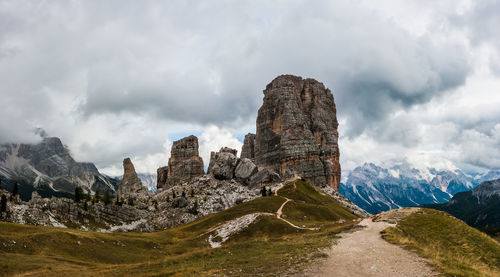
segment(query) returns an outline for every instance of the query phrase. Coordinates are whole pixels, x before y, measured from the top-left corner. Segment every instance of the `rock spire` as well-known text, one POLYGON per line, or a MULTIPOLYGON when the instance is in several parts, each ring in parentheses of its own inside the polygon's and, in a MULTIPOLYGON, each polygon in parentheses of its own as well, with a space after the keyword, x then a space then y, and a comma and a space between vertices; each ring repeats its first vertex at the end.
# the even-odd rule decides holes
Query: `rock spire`
MULTIPOLYGON (((336 108, 332 92, 321 83, 313 79, 304 79, 300 77, 289 75, 280 75, 265 87, 263 104, 258 112, 255 140, 251 139, 251 134, 247 135, 242 152, 251 153, 253 147, 255 164, 261 168, 266 168, 279 174, 283 180, 295 176, 303 177, 318 185, 328 185, 338 190, 341 175, 339 159, 338 134, 338 124, 336 116, 336 108)), ((251 154, 245 156, 251 158, 251 154)))
POLYGON ((171 156, 168 162, 168 166, 160 167, 157 171, 157 188, 161 189, 176 185, 189 180, 194 177, 204 175, 204 166, 202 158, 199 155, 199 150, 198 138, 192 135, 174 142, 171 151, 171 156))

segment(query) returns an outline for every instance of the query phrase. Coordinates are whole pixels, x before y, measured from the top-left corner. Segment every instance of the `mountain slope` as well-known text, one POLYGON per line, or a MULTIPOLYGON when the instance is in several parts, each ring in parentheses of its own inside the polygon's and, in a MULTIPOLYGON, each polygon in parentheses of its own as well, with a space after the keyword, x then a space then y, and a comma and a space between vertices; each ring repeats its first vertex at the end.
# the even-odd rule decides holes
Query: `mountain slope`
POLYGON ((469 190, 473 188, 477 184, 477 180, 473 177, 469 176, 458 170, 454 171, 441 171, 433 169, 419 170, 411 167, 407 164, 403 164, 386 169, 375 165, 371 163, 365 163, 363 166, 355 168, 348 176, 346 181, 340 185, 339 192, 354 203, 368 212, 374 214, 396 208, 417 206, 421 204, 440 203, 450 200, 452 196, 458 192, 469 190))
POLYGON ((22 199, 30 199, 32 192, 36 190, 42 197, 59 196, 63 196, 68 197, 75 192, 75 187, 79 186, 83 188, 86 192, 99 190, 102 192, 108 190, 114 194, 118 185, 118 180, 100 174, 94 164, 77 162, 72 157, 68 149, 64 146, 59 138, 53 137, 47 137, 37 144, 6 144, 0 145, 0 176, 7 189, 11 190, 15 181, 19 184, 19 189, 22 199))
POLYGON ((394 227, 389 228, 383 231, 383 237, 390 242, 402 245, 415 251, 420 255, 429 259, 436 268, 447 276, 500 276, 500 244, 483 233, 467 225, 463 222, 443 212, 429 209, 421 209, 421 211, 412 214, 402 220, 394 227))
POLYGON ((500 179, 495 180, 483 182, 472 190, 458 193, 447 203, 430 205, 424 205, 427 207, 448 212, 454 216, 463 220, 472 227, 500 227, 500 179))
POLYGON ((57 276, 74 274, 81 275, 105 275, 110 276, 139 275, 143 276, 162 275, 182 276, 189 275, 236 275, 240 276, 271 275, 300 272, 309 260, 324 256, 320 250, 330 245, 333 235, 356 224, 357 217, 331 197, 317 191, 306 181, 297 181, 286 185, 276 195, 264 197, 249 201, 218 213, 207 216, 188 224, 156 233, 99 233, 57 228, 0 223, 0 270, 8 274, 28 274, 57 276), (281 207, 282 214, 279 219, 276 213, 281 207), (291 199, 285 204, 286 199, 291 199))

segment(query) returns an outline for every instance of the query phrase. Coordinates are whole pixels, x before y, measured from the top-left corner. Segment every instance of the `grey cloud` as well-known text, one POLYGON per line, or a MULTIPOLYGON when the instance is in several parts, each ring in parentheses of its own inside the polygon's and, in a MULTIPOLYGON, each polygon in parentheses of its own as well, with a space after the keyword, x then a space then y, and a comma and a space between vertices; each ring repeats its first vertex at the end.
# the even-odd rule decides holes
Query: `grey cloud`
MULTIPOLYGON (((385 129, 406 126, 405 122, 390 122, 393 113, 432 101, 464 83, 470 71, 468 57, 461 41, 431 31, 419 37, 410 34, 384 15, 364 7, 362 3, 349 1, 290 1, 280 3, 267 1, 230 2, 184 1, 84 1, 35 3, 30 1, 12 1, 0 7, 0 89, 3 101, 1 106, 0 141, 16 140, 27 135, 22 130, 40 126, 52 134, 65 136, 82 158, 97 161, 103 166, 121 161, 121 156, 128 151, 144 155, 162 150, 162 138, 154 132, 142 134, 134 141, 124 140, 112 147, 105 147, 118 133, 103 134, 99 129, 91 129, 84 135, 99 137, 98 142, 86 143, 76 137, 79 129, 86 128, 99 117, 101 128, 113 129, 115 124, 138 117, 144 119, 144 126, 134 125, 145 130, 164 128, 159 122, 173 121, 202 127, 211 124, 238 129, 242 123, 254 122, 265 85, 277 75, 287 73, 316 78, 332 90, 336 99, 339 117, 347 123, 340 128, 343 135, 354 137, 366 132, 371 135, 384 133, 385 129)), ((418 132, 408 127, 403 135, 388 131, 380 140, 412 145, 419 141, 418 132)), ((133 136, 133 130, 129 128, 124 134, 133 136)))

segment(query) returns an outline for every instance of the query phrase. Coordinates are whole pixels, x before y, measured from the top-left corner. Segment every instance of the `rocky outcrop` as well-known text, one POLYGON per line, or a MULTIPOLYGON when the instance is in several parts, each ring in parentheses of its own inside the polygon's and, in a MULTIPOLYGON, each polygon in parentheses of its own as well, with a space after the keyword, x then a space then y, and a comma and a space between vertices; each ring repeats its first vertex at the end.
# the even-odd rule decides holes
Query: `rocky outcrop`
POLYGON ((255 187, 259 185, 265 185, 271 183, 276 183, 281 181, 280 175, 275 172, 269 170, 265 168, 264 168, 255 174, 250 177, 246 183, 248 185, 251 187, 255 187))
MULTIPOLYGON (((272 172, 276 172, 284 179, 299 176, 306 178, 316 185, 328 185, 338 190, 340 179, 340 171, 336 109, 332 92, 321 83, 313 79, 304 79, 300 77, 289 75, 283 75, 274 79, 264 90, 264 102, 258 112, 254 150, 256 163, 259 168, 267 168, 272 172)), ((250 143, 246 145, 251 149, 250 143)))
POLYGON ((71 155, 69 150, 65 147, 60 139, 56 137, 44 137, 38 144, 6 144, 0 145, 0 177, 4 182, 5 187, 12 191, 13 183, 18 183, 21 196, 24 200, 30 199, 32 191, 36 191, 43 197, 70 197, 74 192, 76 187, 81 187, 85 192, 89 192, 99 190, 102 192, 107 190, 114 194, 118 186, 119 181, 99 173, 95 165, 91 163, 84 163, 75 161, 71 155))
POLYGON ((168 175, 168 166, 164 166, 157 169, 157 190, 166 186, 166 183, 168 175))
POLYGON ((119 198, 128 199, 128 198, 137 199, 143 199, 150 195, 149 194, 148 190, 143 186, 141 181, 138 177, 133 164, 129 158, 125 158, 123 161, 124 174, 121 182, 118 189, 117 194, 119 198))
POLYGON ((236 166, 238 162, 237 154, 237 150, 226 147, 222 147, 219 152, 211 152, 211 157, 207 173, 213 175, 216 179, 223 180, 228 180, 234 178, 234 173, 236 166))
POLYGON ((158 180, 157 189, 164 189, 170 186, 176 185, 190 180, 191 178, 204 175, 204 167, 202 158, 199 155, 199 150, 198 138, 195 136, 189 136, 174 142, 171 151, 171 156, 169 160, 167 168, 163 167, 158 169, 158 180))
POLYGON ((247 158, 253 160, 254 160, 255 156, 255 134, 249 133, 245 136, 244 141, 243 145, 240 158, 247 158))
POLYGON ((251 176, 252 176, 258 172, 258 168, 257 167, 250 159, 246 158, 241 158, 237 164, 237 165, 234 171, 234 176, 237 180, 246 184, 248 184, 248 182, 251 176))
POLYGON ((446 203, 422 205, 424 207, 444 211, 464 221, 471 226, 476 227, 486 227, 486 226, 500 228, 500 179, 495 180, 487 181, 483 182, 473 189, 472 190, 456 193, 450 201, 446 203))

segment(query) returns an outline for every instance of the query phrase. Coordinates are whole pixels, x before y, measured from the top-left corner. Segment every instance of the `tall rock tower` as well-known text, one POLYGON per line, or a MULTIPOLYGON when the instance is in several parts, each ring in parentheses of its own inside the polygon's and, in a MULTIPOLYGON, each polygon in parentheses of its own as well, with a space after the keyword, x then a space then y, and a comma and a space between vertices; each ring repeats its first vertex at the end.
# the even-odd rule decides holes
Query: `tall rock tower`
POLYGON ((254 150, 255 162, 260 168, 265 168, 278 172, 283 180, 297 175, 305 178, 317 185, 328 185, 338 190, 341 174, 339 159, 338 134, 338 123, 336 115, 336 108, 332 92, 321 83, 313 79, 304 79, 300 77, 289 75, 281 75, 274 79, 264 90, 264 101, 258 113, 255 139, 247 138, 255 144, 243 146, 254 150))
POLYGON ((171 156, 168 162, 168 166, 162 167, 157 170, 157 188, 161 189, 176 185, 189 180, 194 177, 200 176, 204 175, 204 166, 202 158, 199 155, 199 147, 198 138, 192 135, 174 142, 171 151, 171 156))
POLYGON ((119 188, 117 192, 117 197, 127 199, 127 198, 140 199, 145 198, 149 196, 147 189, 143 186, 141 181, 138 177, 136 173, 135 168, 130 158, 125 158, 123 161, 124 174, 121 183, 119 184, 119 188))

